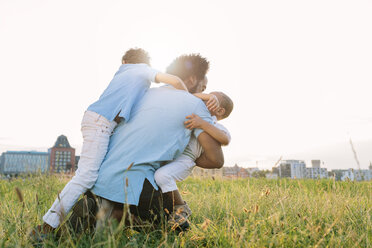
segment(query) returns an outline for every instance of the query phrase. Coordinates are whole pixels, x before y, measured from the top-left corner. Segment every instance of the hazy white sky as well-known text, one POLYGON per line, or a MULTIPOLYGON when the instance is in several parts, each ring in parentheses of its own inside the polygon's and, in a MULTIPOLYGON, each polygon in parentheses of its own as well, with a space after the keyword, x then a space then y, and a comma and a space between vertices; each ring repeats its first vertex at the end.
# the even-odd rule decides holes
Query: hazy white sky
POLYGON ((211 66, 207 91, 219 90, 231 95, 236 107, 229 119, 222 122, 231 130, 233 139, 231 145, 225 148, 227 164, 236 162, 250 166, 254 161, 280 158, 323 159, 328 168, 347 168, 356 166, 347 139, 352 138, 364 169, 372 158, 372 1, 313 0, 309 1, 193 1, 50 1, 0 0, 0 6, 0 151, 28 148, 44 149, 53 145, 58 135, 65 134, 74 147, 81 149, 80 121, 87 106, 97 99, 109 82, 120 64, 121 57, 126 50, 135 46, 148 50, 152 58, 153 67, 162 70, 177 56, 184 53, 199 52, 210 60, 211 66))

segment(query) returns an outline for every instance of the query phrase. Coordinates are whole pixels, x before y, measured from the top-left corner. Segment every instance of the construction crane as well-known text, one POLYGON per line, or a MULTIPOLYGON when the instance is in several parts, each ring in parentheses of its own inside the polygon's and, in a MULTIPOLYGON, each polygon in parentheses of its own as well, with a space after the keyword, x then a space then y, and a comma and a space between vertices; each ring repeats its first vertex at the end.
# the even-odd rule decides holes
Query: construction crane
POLYGON ((359 160, 357 156, 356 150, 355 150, 351 137, 349 141, 352 149, 353 155, 354 153, 354 158, 357 164, 357 168, 360 172, 360 164, 359 160))

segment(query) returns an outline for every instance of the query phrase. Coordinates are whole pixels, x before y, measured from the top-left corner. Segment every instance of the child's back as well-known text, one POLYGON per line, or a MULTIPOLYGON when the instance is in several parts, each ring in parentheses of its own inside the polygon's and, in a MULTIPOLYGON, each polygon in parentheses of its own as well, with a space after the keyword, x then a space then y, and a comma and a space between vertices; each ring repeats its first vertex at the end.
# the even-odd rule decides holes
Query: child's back
POLYGON ((110 121, 114 120, 117 115, 123 118, 127 121, 129 121, 132 108, 145 93, 150 86, 151 82, 155 82, 155 78, 158 72, 158 71, 143 63, 139 64, 122 64, 110 83, 98 100, 89 106, 87 110, 95 112, 103 116, 110 121))

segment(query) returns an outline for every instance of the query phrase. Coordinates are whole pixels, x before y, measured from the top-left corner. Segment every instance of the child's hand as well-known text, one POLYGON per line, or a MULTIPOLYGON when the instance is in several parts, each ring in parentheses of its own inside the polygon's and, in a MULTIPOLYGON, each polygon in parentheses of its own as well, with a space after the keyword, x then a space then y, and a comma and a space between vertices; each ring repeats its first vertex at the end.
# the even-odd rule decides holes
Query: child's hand
POLYGON ((219 103, 218 99, 215 95, 211 94, 208 94, 209 98, 207 101, 206 105, 209 111, 213 111, 218 109, 216 108, 219 108, 219 103))
POLYGON ((186 119, 189 119, 185 121, 184 124, 187 129, 202 128, 202 126, 205 121, 197 115, 195 114, 191 114, 193 115, 186 116, 186 119))

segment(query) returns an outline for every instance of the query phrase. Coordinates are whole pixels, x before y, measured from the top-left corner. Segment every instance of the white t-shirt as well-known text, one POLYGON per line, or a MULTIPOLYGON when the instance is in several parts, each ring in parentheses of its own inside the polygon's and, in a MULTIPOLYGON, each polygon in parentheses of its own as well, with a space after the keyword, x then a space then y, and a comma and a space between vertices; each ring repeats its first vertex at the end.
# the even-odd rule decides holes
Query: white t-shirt
MULTIPOLYGON (((196 137, 195 137, 193 133, 190 138, 190 140, 182 155, 188 156, 189 157, 194 161, 201 155, 203 151, 202 147, 199 142, 198 142, 196 137)), ((226 127, 225 127, 221 124, 217 122, 217 120, 215 116, 212 116, 212 119, 213 117, 215 127, 216 127, 224 132, 225 132, 228 137, 230 143, 231 137, 231 136, 229 132, 226 127)))

